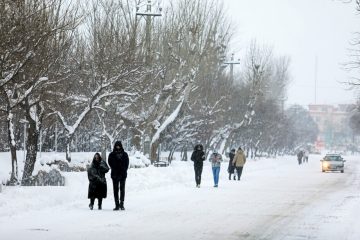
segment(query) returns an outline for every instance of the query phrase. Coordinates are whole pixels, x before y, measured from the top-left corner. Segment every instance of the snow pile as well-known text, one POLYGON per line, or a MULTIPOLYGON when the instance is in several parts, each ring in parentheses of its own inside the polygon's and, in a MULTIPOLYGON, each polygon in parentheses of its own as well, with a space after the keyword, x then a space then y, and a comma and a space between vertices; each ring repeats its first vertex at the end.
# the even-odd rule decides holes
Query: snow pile
MULTIPOLYGON (((82 152, 72 153, 72 160, 69 164, 66 160, 66 154, 61 152, 43 152, 38 154, 38 159, 35 164, 33 174, 33 176, 38 174, 40 170, 48 173, 52 170, 55 169, 59 170, 63 172, 76 171, 86 171, 87 166, 91 164, 95 152, 82 152)), ((6 152, 7 153, 0 153, 0 183, 4 184, 10 179, 11 171, 11 158, 10 153, 6 152)), ((148 167, 151 163, 149 159, 145 156, 139 152, 131 153, 129 151, 129 168, 141 168, 148 167)), ((24 167, 24 155, 23 151, 17 151, 18 162, 19 176, 21 178, 24 167)))
POLYGON ((132 168, 139 168, 148 167, 151 163, 151 161, 144 155, 138 151, 136 151, 134 155, 130 155, 129 158, 129 167, 132 168))
POLYGON ((49 171, 45 171, 41 170, 34 176, 27 180, 25 184, 23 182, 23 185, 30 186, 64 186, 65 184, 65 177, 61 175, 60 171, 55 169, 53 169, 49 171))

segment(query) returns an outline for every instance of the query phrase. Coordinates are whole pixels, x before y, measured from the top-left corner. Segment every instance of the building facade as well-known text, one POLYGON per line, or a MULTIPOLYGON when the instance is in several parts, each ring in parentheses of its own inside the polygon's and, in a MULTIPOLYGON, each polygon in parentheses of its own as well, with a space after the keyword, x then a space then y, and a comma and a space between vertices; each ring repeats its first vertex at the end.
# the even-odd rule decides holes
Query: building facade
POLYGON ((315 144, 315 148, 319 150, 325 149, 338 150, 340 151, 347 150, 349 145, 353 144, 354 137, 350 128, 349 123, 350 114, 357 107, 353 104, 326 105, 320 104, 312 104, 308 106, 310 115, 317 124, 319 129, 319 133, 317 141, 315 144))

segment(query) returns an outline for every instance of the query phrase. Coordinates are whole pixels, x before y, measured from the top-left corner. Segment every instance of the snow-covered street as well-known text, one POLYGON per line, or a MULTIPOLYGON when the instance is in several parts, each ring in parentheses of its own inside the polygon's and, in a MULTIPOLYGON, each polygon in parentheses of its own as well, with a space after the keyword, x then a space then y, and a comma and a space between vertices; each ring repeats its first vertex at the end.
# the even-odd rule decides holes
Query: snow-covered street
POLYGON ((127 193, 125 201, 126 211, 112 212, 113 202, 111 181, 108 177, 108 198, 104 200, 102 211, 88 209, 87 190, 88 182, 86 173, 67 173, 66 177, 67 187, 5 187, 0 195, 0 239, 117 239, 236 239, 360 239, 360 228, 356 220, 360 212, 360 164, 359 157, 345 157, 346 163, 345 173, 321 173, 320 168, 320 155, 311 155, 309 163, 298 167, 295 157, 281 157, 277 159, 263 159, 255 161, 250 160, 245 167, 241 182, 229 180, 226 172, 227 162, 222 165, 219 188, 213 188, 210 165, 207 163, 204 168, 201 189, 195 188, 193 168, 191 162, 174 162, 169 168, 154 168, 130 169, 127 184, 127 193))

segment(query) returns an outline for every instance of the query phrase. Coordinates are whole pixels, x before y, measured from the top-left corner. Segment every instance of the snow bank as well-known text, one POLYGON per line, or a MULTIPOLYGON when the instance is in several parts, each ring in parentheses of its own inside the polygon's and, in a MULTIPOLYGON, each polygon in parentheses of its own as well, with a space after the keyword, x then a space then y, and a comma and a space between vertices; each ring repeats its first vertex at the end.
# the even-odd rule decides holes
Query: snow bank
POLYGON ((151 163, 151 161, 144 155, 138 151, 136 151, 134 155, 129 156, 129 167, 132 168, 139 168, 148 167, 151 163))
MULTIPOLYGON (((66 153, 45 152, 39 153, 37 157, 38 159, 36 163, 34 168, 33 175, 35 175, 40 171, 50 172, 53 169, 58 169, 58 166, 54 164, 50 165, 56 161, 62 161, 67 163, 66 158, 66 153)), ((74 168, 80 168, 85 169, 91 162, 95 153, 96 152, 79 152, 75 153, 72 153, 72 159, 71 163, 68 163, 69 167, 74 168)), ((10 179, 11 171, 11 160, 9 152, 0 152, 0 183, 4 184, 10 179)), ((150 164, 150 160, 145 156, 138 152, 136 152, 133 154, 129 153, 129 168, 139 168, 148 167, 150 164)), ((18 162, 19 170, 19 177, 21 178, 24 165, 24 155, 23 151, 17 151, 18 162)))

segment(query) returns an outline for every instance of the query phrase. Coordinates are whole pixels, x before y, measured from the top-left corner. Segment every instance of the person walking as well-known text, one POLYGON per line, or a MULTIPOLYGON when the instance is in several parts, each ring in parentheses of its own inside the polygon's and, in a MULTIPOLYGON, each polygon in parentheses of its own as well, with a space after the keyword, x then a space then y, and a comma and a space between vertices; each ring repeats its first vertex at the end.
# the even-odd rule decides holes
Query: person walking
POLYGON ((236 180, 236 177, 234 173, 235 169, 234 164, 233 166, 233 162, 235 155, 235 149, 232 149, 229 154, 229 161, 228 170, 229 176, 229 180, 231 180, 231 175, 234 174, 233 179, 236 180))
POLYGON ((125 210, 124 206, 125 194, 125 185, 127 176, 127 172, 129 165, 129 159, 128 155, 124 150, 121 141, 117 141, 114 145, 114 149, 113 150, 110 154, 108 158, 108 162, 110 166, 111 170, 111 177, 113 182, 113 186, 115 205, 114 211, 121 210, 125 210), (120 189, 120 203, 119 200, 119 187, 120 189))
POLYGON ((96 153, 90 166, 87 170, 88 174, 89 184, 88 193, 88 197, 90 200, 89 209, 93 210, 95 199, 96 197, 98 200, 98 209, 101 210, 102 208, 102 200, 107 197, 107 185, 105 175, 109 170, 109 168, 105 161, 103 161, 99 153, 96 153))
POLYGON ((308 163, 309 155, 309 154, 308 150, 304 150, 303 153, 303 160, 304 164, 305 162, 308 163))
POLYGON ((209 159, 212 165, 212 169, 214 181, 214 187, 218 187, 219 177, 220 173, 220 169, 222 160, 222 156, 215 150, 214 151, 210 157, 210 159, 209 159))
POLYGON ((203 151, 203 147, 201 144, 197 144, 194 148, 194 150, 191 156, 191 161, 195 162, 194 163, 195 179, 196 183, 196 187, 200 188, 201 180, 201 176, 203 168, 203 163, 205 160, 205 152, 203 151))
POLYGON ((240 181, 243 170, 243 168, 246 162, 246 157, 241 147, 239 147, 235 155, 233 162, 233 164, 236 169, 237 174, 238 178, 238 181, 240 181))
POLYGON ((302 164, 302 160, 303 156, 304 155, 302 150, 300 150, 297 155, 298 163, 300 166, 302 164))

